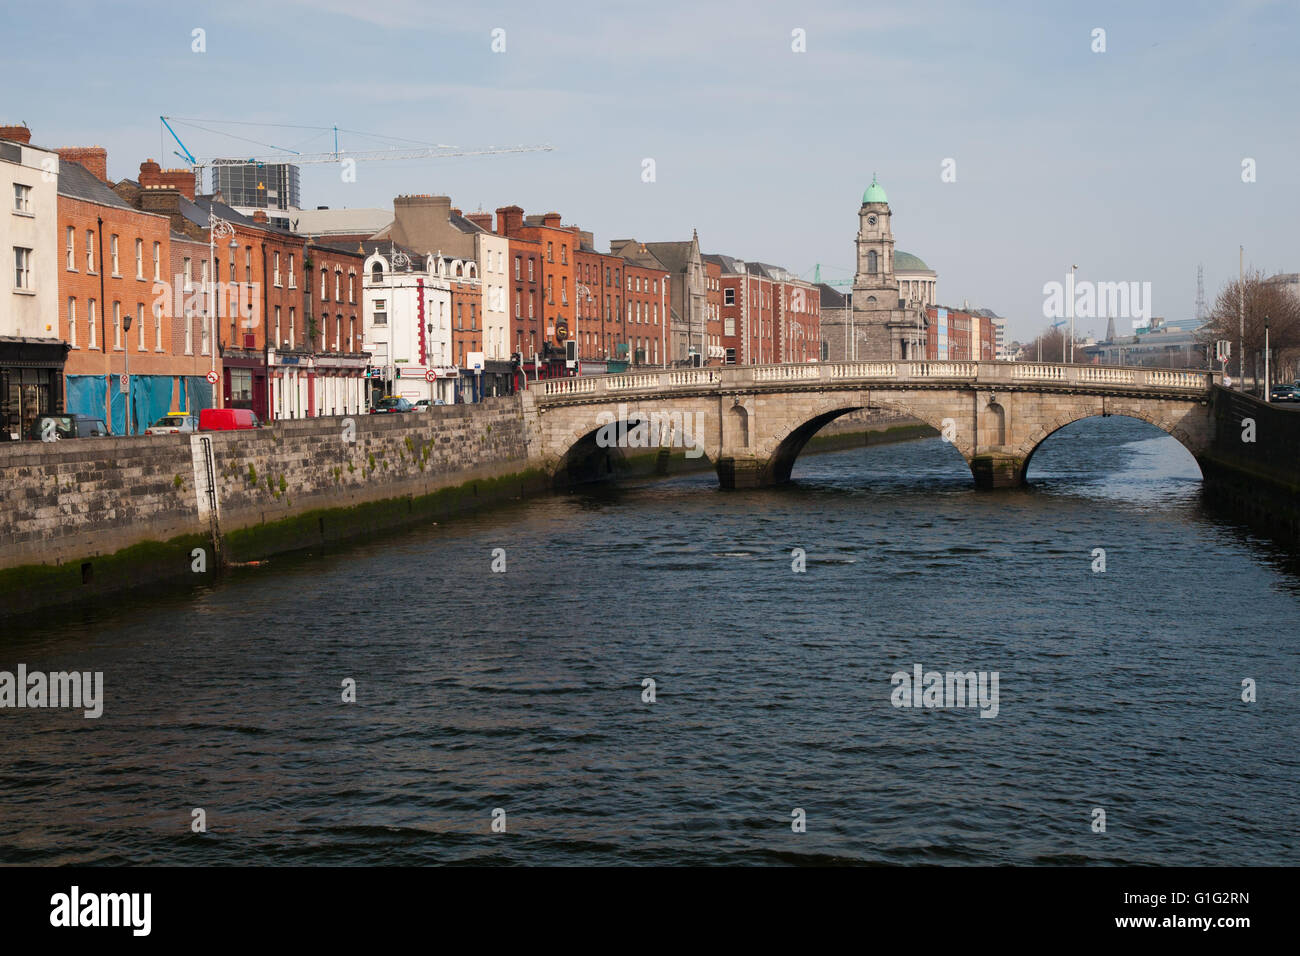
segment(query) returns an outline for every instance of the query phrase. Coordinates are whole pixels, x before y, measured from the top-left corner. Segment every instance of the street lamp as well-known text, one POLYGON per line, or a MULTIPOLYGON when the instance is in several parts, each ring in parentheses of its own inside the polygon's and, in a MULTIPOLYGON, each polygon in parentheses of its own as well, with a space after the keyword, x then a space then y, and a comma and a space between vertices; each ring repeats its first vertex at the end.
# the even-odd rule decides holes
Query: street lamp
POLYGON ((126 434, 131 435, 131 405, 129 363, 130 341, 129 333, 132 321, 132 317, 128 310, 123 316, 125 373, 127 383, 126 400, 126 434))
MULTIPOLYGON (((210 209, 208 220, 210 237, 208 281, 210 286, 215 285, 215 243, 217 238, 231 237, 232 261, 233 263, 233 252, 237 247, 237 242, 234 236, 235 230, 232 224, 216 216, 210 209)), ((219 328, 216 321, 216 288, 205 290, 207 301, 207 319, 209 331, 210 370, 215 377, 215 358, 219 345, 219 328)), ((223 390, 214 384, 216 395, 215 408, 223 407, 221 398, 223 390)))
POLYGON ((582 345, 579 326, 580 311, 578 307, 579 297, 584 296, 589 303, 594 299, 590 288, 584 284, 575 282, 574 325, 574 338, 577 344, 576 356, 577 360, 577 373, 581 375, 581 349, 582 345))
POLYGON ((1266 314, 1264 317, 1265 341, 1264 346, 1264 371, 1263 398, 1266 403, 1270 403, 1270 387, 1271 381, 1269 371, 1269 318, 1266 314))
MULTIPOLYGON (((1070 268, 1068 301, 1069 315, 1070 340, 1069 345, 1069 362, 1073 364, 1074 344, 1074 276, 1078 266, 1073 264, 1070 268)), ((1063 344, 1063 363, 1065 360, 1065 349, 1063 344)))

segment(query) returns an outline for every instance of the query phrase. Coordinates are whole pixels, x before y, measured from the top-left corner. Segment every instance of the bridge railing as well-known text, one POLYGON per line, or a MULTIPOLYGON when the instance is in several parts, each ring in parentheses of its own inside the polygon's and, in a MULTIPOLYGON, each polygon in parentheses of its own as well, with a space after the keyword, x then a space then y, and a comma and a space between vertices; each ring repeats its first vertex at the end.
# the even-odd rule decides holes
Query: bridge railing
POLYGON ((989 388, 1024 385, 1099 387, 1115 386, 1135 389, 1171 389, 1206 392, 1223 376, 1215 371, 1043 363, 904 360, 897 361, 843 362, 716 367, 697 369, 651 370, 612 375, 551 379, 539 383, 544 397, 619 395, 645 391, 732 388, 789 383, 793 385, 817 382, 840 385, 855 381, 901 385, 945 381, 989 388))

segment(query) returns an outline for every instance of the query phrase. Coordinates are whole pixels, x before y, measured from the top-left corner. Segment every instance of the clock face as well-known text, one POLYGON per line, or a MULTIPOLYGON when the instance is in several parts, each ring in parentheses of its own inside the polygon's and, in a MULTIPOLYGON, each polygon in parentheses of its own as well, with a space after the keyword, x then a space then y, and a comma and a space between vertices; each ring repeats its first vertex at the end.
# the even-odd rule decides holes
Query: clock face
POLYGON ((877 222, 877 217, 873 214, 874 215, 869 215, 867 220, 869 225, 875 225, 877 222))

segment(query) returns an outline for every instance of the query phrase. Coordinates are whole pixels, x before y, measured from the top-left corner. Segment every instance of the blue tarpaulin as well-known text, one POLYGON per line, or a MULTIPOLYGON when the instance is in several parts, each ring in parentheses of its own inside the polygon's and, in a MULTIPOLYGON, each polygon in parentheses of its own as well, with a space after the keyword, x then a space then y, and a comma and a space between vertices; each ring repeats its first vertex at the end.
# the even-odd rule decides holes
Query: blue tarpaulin
POLYGON ((204 377, 194 376, 184 377, 184 382, 188 405, 191 414, 197 414, 200 410, 213 407, 212 387, 204 377))
POLYGON ((106 386, 105 375, 68 375, 66 379, 66 396, 65 401, 66 411, 70 414, 79 414, 106 420, 105 396, 106 386))

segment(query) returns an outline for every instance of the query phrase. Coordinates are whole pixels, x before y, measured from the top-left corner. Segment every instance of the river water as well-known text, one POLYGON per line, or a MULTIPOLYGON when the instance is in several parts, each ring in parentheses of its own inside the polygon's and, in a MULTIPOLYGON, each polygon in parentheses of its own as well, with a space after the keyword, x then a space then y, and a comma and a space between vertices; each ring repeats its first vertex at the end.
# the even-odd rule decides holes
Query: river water
POLYGON ((393 534, 329 555, 296 555, 232 574, 210 588, 77 613, 3 636, 0 669, 103 671, 105 705, 99 720, 66 710, 0 710, 0 863, 997 863, 1296 864, 1300 782, 1300 561, 1201 508, 1198 467, 1176 441, 1137 421, 1092 419, 1058 432, 1033 459, 1028 491, 976 492, 957 452, 938 438, 801 458, 787 488, 721 493, 712 472, 525 501, 478 516, 393 534), (923 670, 999 672, 997 716, 983 719, 976 708, 895 708, 891 675, 923 670), (1241 700, 1245 678, 1257 682, 1255 703, 1241 700), (493 549, 504 548, 505 572, 492 572, 493 549), (356 703, 341 701, 347 678, 356 681, 356 703), (794 548, 806 552, 806 571, 792 571, 794 548), (208 832, 190 830, 201 807, 208 832))

